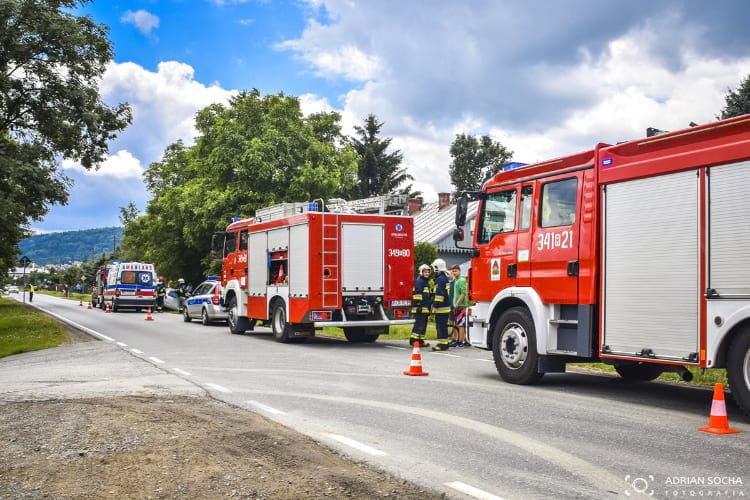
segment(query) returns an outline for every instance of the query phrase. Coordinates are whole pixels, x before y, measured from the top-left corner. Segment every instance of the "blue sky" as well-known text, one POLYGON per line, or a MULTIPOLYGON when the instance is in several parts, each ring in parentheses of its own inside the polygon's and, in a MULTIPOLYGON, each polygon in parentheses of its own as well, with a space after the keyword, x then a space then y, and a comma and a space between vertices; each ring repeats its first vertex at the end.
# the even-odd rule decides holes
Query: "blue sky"
POLYGON ((149 197, 142 180, 142 172, 179 138, 190 145, 194 137, 193 118, 196 111, 214 102, 224 102, 239 90, 257 88, 263 93, 281 92, 299 97, 305 112, 337 110, 348 135, 371 112, 385 123, 382 132, 404 155, 404 163, 428 202, 452 189, 448 172, 450 144, 458 133, 488 134, 514 152, 514 160, 531 163, 587 149, 599 142, 613 143, 643 136, 648 126, 671 130, 714 120, 724 103, 724 95, 750 73, 750 31, 746 27, 750 6, 746 0, 634 0, 626 2, 619 0, 374 0, 164 0, 136 1, 94 0, 79 11, 110 27, 115 55, 99 86, 106 103, 130 102, 134 113, 133 124, 110 144, 110 157, 98 171, 87 172, 67 160, 60 167, 74 182, 68 206, 54 206, 46 218, 31 228, 45 232, 119 225, 119 209, 132 201, 144 211, 149 197))

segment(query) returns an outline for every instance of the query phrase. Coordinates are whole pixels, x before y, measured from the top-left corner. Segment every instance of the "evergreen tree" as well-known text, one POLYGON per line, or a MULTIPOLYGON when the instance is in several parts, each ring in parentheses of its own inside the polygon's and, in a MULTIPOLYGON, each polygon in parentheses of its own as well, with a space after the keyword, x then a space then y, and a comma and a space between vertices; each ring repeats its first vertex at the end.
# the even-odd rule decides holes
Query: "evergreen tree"
POLYGON ((505 146, 485 135, 480 138, 464 134, 458 134, 450 148, 450 154, 453 159, 449 169, 452 183, 455 188, 455 194, 465 191, 478 191, 486 180, 501 170, 502 166, 512 161, 513 152, 508 150, 505 146))
POLYGON ((364 125, 355 127, 356 136, 349 139, 350 144, 359 155, 358 166, 358 183, 349 194, 351 199, 364 198, 396 192, 409 194, 413 186, 400 187, 406 182, 414 180, 413 176, 407 173, 405 169, 399 167, 403 159, 403 155, 399 150, 387 154, 392 138, 381 139, 379 135, 384 123, 378 121, 375 115, 371 114, 364 120, 364 125))
POLYGON ((750 75, 748 75, 740 84, 737 90, 729 90, 725 97, 726 104, 717 118, 721 119, 725 119, 738 116, 745 114, 750 114, 750 75))

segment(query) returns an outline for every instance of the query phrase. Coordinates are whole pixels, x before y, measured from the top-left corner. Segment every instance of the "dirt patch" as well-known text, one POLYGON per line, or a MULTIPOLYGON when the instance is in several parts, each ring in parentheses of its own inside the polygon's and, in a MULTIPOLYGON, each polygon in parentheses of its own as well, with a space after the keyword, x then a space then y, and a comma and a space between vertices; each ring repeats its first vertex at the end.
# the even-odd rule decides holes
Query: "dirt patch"
POLYGON ((257 415, 208 398, 182 397, 169 398, 141 397, 124 397, 57 401, 0 403, 0 427, 3 431, 3 445, 0 449, 0 498, 211 498, 371 498, 428 499, 440 496, 344 457, 302 435, 257 415))

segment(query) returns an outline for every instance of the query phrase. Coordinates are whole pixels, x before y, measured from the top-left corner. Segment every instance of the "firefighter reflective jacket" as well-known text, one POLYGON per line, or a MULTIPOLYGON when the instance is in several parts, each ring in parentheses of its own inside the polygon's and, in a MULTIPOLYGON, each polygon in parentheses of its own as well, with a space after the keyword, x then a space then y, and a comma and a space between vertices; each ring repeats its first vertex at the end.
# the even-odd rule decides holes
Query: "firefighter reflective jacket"
POLYGON ((450 282, 445 272, 439 272, 439 273, 435 281, 435 289, 433 303, 433 309, 435 314, 450 314, 452 306, 450 298, 450 282))
POLYGON ((433 300, 433 296, 430 288, 430 284, 428 280, 421 276, 420 275, 414 283, 412 299, 412 308, 411 310, 412 314, 423 313, 429 315, 433 300))

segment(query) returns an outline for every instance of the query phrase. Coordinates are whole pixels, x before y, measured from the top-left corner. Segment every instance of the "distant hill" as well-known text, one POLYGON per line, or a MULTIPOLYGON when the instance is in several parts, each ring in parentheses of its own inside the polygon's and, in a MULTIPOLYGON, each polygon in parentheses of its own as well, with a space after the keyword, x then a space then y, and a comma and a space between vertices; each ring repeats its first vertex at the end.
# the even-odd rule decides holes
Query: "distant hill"
POLYGON ((114 244, 119 245, 122 239, 122 227, 107 227, 101 228, 35 235, 25 239, 19 243, 21 254, 29 257, 31 261, 39 265, 54 264, 63 264, 73 261, 91 260, 100 257, 102 253, 112 253, 114 244))

